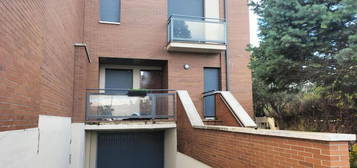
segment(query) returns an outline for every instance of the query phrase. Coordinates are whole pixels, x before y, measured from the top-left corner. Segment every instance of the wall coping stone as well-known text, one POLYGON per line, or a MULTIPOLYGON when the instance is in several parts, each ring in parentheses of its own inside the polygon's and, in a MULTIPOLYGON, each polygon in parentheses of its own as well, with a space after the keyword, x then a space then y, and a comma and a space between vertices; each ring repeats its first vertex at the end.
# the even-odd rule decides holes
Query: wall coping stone
POLYGON ((195 128, 201 129, 205 129, 221 131, 249 134, 255 135, 270 136, 289 138, 302 139, 310 140, 325 141, 333 142, 338 141, 356 141, 356 135, 354 134, 344 134, 334 133, 312 132, 296 131, 284 130, 276 130, 262 129, 248 128, 242 127, 220 126, 209 125, 206 125, 202 126, 192 126, 195 128))

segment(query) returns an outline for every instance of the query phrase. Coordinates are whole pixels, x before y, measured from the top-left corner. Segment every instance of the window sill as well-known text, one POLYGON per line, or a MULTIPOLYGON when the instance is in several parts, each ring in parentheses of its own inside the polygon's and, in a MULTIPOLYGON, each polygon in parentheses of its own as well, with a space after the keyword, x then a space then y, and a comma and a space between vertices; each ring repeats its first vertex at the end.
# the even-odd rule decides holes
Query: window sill
POLYGON ((99 21, 99 23, 103 24, 107 24, 120 25, 120 22, 115 22, 103 21, 99 21))

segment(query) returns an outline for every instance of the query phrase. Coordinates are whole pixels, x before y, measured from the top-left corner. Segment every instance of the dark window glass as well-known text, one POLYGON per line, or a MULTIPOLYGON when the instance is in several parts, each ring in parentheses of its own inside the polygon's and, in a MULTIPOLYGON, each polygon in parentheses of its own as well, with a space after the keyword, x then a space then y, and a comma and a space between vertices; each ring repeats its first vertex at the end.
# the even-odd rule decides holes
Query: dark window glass
POLYGON ((203 17, 204 15, 204 11, 203 9, 204 5, 203 0, 168 0, 168 12, 169 16, 174 15, 183 15, 192 16, 203 17))
POLYGON ((141 75, 140 88, 145 89, 162 89, 163 85, 161 84, 163 83, 162 78, 162 71, 156 70, 141 70, 141 75))
MULTIPOLYGON (((106 69, 105 74, 105 88, 108 89, 132 89, 133 87, 133 74, 132 70, 113 69, 106 69)), ((124 91, 119 91, 107 90, 106 93, 117 94, 125 94, 128 92, 124 91)))
POLYGON ((120 22, 120 0, 100 0, 100 21, 115 22, 120 22))

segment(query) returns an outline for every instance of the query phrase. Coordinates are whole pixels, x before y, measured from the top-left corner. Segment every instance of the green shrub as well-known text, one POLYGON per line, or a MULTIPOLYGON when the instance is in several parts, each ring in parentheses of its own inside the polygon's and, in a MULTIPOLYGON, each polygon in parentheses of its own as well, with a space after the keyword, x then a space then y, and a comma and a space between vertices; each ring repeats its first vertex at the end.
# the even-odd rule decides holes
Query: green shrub
POLYGON ((357 144, 353 144, 355 145, 352 145, 352 149, 350 153, 350 158, 351 168, 357 168, 357 144))

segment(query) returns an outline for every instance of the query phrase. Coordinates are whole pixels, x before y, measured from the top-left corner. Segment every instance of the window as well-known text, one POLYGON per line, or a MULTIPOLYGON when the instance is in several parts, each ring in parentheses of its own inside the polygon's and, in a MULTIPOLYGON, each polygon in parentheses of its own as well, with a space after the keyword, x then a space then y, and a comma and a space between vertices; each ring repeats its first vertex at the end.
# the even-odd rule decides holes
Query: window
POLYGON ((203 0, 168 0, 168 13, 169 17, 172 15, 181 15, 192 16, 203 17, 204 13, 203 8, 204 8, 204 4, 203 0))
POLYGON ((106 22, 119 23, 120 21, 120 0, 100 0, 100 21, 102 22, 106 22))

